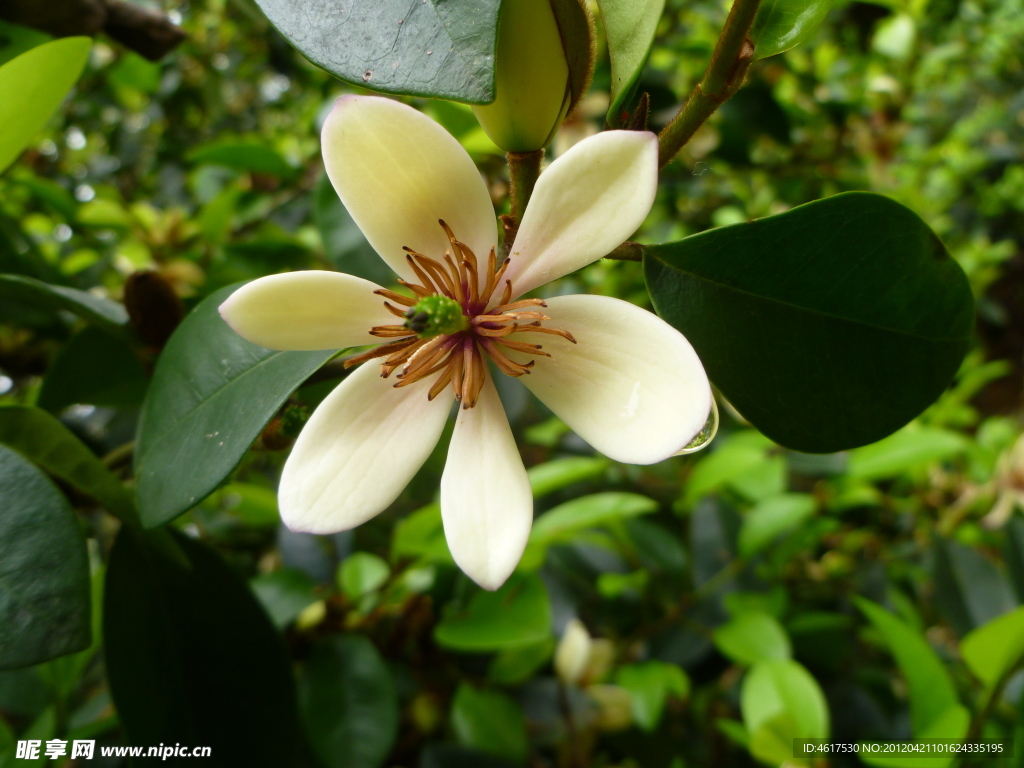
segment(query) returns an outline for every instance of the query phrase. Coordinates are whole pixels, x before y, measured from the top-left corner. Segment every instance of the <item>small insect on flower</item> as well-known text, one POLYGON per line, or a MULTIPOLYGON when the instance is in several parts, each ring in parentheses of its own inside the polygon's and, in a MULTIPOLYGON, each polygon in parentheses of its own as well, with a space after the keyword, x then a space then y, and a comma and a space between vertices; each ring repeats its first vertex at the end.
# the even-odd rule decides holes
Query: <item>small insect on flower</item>
POLYGON ((223 318, 244 338, 272 349, 311 350, 378 345, 345 361, 356 369, 318 407, 299 436, 286 463, 278 490, 282 519, 291 529, 325 534, 357 526, 390 506, 437 444, 454 400, 461 404, 441 483, 441 509, 447 541, 456 563, 481 586, 496 590, 515 569, 527 542, 534 512, 530 484, 486 361, 500 373, 517 378, 584 440, 608 457, 625 463, 652 464, 679 453, 703 430, 713 404, 709 383, 696 353, 680 333, 653 314, 615 298, 584 295, 521 299, 525 293, 601 258, 639 228, 654 202, 658 169, 656 136, 647 132, 607 131, 580 142, 541 173, 508 258, 497 259, 497 221, 483 180, 463 147, 437 123, 406 105, 382 97, 348 96, 340 98, 323 127, 322 146, 327 172, 344 205, 378 254, 395 270, 400 290, 390 290, 348 274, 306 270, 261 278, 236 291, 220 308, 223 318))

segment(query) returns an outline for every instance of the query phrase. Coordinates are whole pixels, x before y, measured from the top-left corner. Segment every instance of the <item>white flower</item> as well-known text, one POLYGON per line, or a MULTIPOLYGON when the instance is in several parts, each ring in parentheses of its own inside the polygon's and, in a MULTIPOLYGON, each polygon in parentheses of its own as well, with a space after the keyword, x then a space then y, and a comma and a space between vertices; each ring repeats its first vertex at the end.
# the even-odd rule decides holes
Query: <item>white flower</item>
POLYGON ((496 590, 516 567, 528 539, 533 513, 531 486, 484 358, 505 374, 516 376, 581 438, 615 461, 640 464, 656 463, 680 452, 703 428, 712 404, 710 387, 698 357, 682 335, 655 315, 616 298, 582 295, 520 300, 523 294, 601 258, 638 229, 653 203, 657 181, 657 139, 649 132, 608 131, 580 142, 541 173, 508 260, 495 263, 496 219, 485 184, 467 153, 440 125, 410 107, 382 97, 348 96, 339 99, 323 128, 322 145, 327 171, 342 201, 370 243, 420 301, 410 299, 354 276, 320 270, 262 277, 238 290, 220 307, 224 319, 244 338, 272 349, 317 350, 385 343, 354 361, 374 359, 347 377, 319 406, 299 436, 286 463, 278 490, 282 519, 291 529, 325 534, 355 527, 384 510, 396 499, 436 445, 456 396, 462 401, 441 482, 442 517, 449 547, 457 564, 482 587, 496 590))

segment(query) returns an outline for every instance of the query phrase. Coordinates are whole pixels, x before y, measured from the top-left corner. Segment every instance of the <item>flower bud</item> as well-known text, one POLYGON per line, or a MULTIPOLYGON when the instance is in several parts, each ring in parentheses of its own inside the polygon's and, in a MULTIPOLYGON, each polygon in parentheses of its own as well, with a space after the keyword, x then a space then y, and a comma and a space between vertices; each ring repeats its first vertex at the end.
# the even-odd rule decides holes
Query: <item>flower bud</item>
POLYGON ((587 668, 592 644, 592 640, 583 623, 578 619, 572 619, 567 625, 555 652, 554 667, 557 675, 564 683, 575 684, 581 680, 587 668))
POLYGON ((475 106, 474 111, 482 127, 495 144, 509 152, 529 152, 544 148, 567 113, 571 98, 569 66, 555 15, 549 0, 504 0, 501 7, 497 40, 495 70, 496 100, 489 105, 475 106))

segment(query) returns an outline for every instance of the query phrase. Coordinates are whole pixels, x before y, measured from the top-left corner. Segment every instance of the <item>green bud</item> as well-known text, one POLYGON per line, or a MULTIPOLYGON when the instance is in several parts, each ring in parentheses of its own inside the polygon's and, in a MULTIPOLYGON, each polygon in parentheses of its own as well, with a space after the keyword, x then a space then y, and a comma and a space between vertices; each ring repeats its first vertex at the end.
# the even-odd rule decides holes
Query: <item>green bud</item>
POLYGON ((542 148, 547 144, 566 115, 571 99, 567 59, 555 15, 549 0, 504 0, 500 13, 496 57, 496 100, 488 105, 473 107, 477 118, 487 134, 500 148, 512 152, 531 152, 542 148))
POLYGON ((463 313, 461 305, 453 299, 442 295, 431 295, 421 299, 405 313, 406 321, 405 326, 423 338, 428 338, 440 335, 450 335, 467 329, 469 325, 468 320, 463 313))

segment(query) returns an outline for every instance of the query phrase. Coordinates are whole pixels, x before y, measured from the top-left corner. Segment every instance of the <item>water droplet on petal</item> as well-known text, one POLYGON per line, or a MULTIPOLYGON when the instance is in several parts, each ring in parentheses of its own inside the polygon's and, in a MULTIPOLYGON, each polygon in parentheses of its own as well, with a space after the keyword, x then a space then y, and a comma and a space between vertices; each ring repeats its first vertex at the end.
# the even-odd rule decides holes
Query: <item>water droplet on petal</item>
POLYGON ((705 424, 699 433, 695 436, 691 442, 675 455, 684 455, 694 453, 703 449, 711 442, 717 433, 719 422, 719 414, 716 400, 712 397, 711 411, 705 424))

